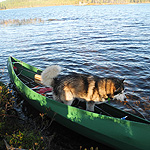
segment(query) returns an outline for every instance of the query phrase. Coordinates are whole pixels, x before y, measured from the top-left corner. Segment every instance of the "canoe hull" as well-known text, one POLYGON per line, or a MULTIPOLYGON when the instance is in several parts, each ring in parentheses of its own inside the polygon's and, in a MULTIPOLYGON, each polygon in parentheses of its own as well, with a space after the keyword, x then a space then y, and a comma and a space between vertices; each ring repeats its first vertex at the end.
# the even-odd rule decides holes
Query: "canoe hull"
POLYGON ((149 150, 150 148, 150 144, 149 140, 150 136, 150 125, 145 123, 140 123, 132 121, 123 120, 121 119, 95 113, 90 112, 60 103, 53 100, 45 97, 37 93, 31 89, 26 85, 23 82, 16 74, 13 68, 13 63, 12 61, 20 63, 22 67, 28 68, 33 74, 37 74, 41 71, 12 57, 9 57, 8 62, 8 70, 10 78, 14 83, 17 89, 21 94, 30 104, 41 112, 46 113, 49 117, 54 118, 57 122, 66 127, 80 134, 98 142, 103 143, 110 146, 111 147, 122 150, 130 149, 135 150, 149 150))

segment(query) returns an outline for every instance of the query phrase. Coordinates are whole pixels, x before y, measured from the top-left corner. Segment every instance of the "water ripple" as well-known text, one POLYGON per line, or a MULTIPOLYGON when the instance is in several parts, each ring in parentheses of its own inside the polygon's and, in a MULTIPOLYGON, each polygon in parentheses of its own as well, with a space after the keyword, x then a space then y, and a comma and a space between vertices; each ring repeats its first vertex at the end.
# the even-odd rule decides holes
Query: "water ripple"
POLYGON ((85 7, 69 6, 51 7, 23 9, 3 11, 0 20, 19 19, 19 20, 28 19, 32 16, 34 18, 40 18, 45 22, 40 24, 33 24, 18 26, 0 26, 0 39, 1 51, 0 58, 1 66, 0 64, 1 74, 4 73, 2 80, 7 83, 9 80, 6 66, 7 58, 11 55, 43 70, 47 65, 57 64, 63 66, 63 74, 66 74, 70 72, 75 72, 93 74, 102 77, 114 77, 125 78, 125 84, 127 97, 130 102, 140 101, 142 105, 138 106, 143 110, 143 114, 150 118, 149 109, 150 111, 150 106, 145 103, 149 103, 150 91, 150 35, 150 13, 149 4, 141 4, 139 5, 123 5, 101 6, 89 6, 85 7))

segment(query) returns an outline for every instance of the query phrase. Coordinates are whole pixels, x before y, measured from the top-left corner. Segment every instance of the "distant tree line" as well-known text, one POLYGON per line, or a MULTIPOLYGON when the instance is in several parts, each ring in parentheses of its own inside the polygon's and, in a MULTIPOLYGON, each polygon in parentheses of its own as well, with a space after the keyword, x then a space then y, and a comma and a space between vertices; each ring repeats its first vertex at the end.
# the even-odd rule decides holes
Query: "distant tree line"
POLYGON ((81 0, 81 2, 88 3, 90 4, 91 3, 107 4, 119 4, 132 3, 150 3, 150 0, 81 0))
POLYGON ((5 9, 6 9, 6 6, 4 4, 0 4, 0 10, 5 9))
POLYGON ((41 6, 40 7, 46 6, 63 5, 90 5, 95 4, 99 5, 104 4, 121 4, 138 3, 150 3, 150 0, 8 0, 0 2, 0 10, 5 9, 19 8, 28 7, 37 7, 41 6))

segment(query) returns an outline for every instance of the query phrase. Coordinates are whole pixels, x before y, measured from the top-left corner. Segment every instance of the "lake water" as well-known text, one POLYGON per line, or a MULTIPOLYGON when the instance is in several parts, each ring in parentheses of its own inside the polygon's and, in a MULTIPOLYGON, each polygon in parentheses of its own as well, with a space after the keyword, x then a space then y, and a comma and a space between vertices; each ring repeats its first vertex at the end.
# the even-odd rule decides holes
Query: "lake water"
POLYGON ((121 109, 128 111, 138 112, 145 116, 148 119, 150 119, 150 4, 137 4, 133 5, 112 5, 90 6, 58 6, 35 8, 29 8, 0 11, 0 76, 2 76, 1 80, 6 83, 10 83, 7 68, 7 60, 10 55, 15 57, 40 69, 44 69, 47 65, 58 64, 63 67, 63 74, 66 74, 70 72, 87 73, 93 74, 102 77, 112 77, 125 78, 125 85, 126 95, 129 102, 136 110, 131 110, 130 106, 126 106, 120 102, 112 102, 112 104, 121 109), (16 20, 19 19, 21 23, 10 23, 12 19, 16 20), (40 20, 33 23, 33 21, 36 18, 40 20), (6 26, 4 20, 8 22, 6 26), (26 20, 24 24, 23 19, 26 20))

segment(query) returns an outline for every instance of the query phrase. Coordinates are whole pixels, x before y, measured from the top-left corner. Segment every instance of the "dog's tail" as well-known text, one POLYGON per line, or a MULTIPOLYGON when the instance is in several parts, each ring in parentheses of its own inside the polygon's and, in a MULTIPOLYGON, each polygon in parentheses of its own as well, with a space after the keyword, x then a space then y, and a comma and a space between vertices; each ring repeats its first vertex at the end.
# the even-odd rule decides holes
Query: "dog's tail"
POLYGON ((53 79, 58 76, 61 71, 61 67, 57 65, 53 65, 48 67, 42 72, 41 76, 42 80, 42 83, 47 86, 51 86, 52 84, 53 79))

